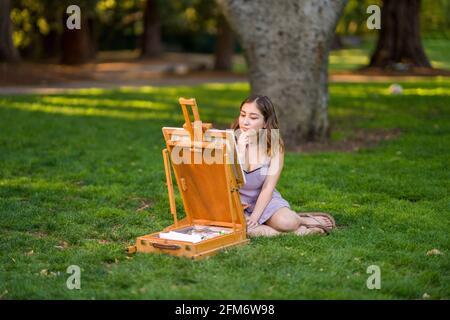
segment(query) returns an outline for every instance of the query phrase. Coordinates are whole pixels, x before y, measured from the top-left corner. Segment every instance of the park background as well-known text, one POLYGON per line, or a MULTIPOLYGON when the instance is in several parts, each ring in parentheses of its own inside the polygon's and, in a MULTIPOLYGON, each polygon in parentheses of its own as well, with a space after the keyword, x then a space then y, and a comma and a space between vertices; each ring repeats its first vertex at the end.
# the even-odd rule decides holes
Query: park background
MULTIPOLYGON (((216 128, 227 128, 238 113, 239 103, 251 92, 251 75, 241 42, 222 14, 222 8, 216 2, 204 0, 147 1, 139 0, 58 1, 0 0, 0 299, 423 299, 448 299, 450 295, 449 225, 450 69, 450 1, 348 1, 333 31, 328 61, 321 62, 328 71, 328 126, 326 133, 290 141, 284 169, 277 188, 296 211, 330 211, 338 222, 339 229, 328 237, 284 235, 276 238, 254 238, 248 246, 228 250, 206 261, 193 261, 166 256, 137 254, 129 257, 123 251, 138 236, 163 229, 171 223, 161 151, 164 147, 161 126, 181 126, 183 119, 177 100, 180 96, 197 98, 203 122, 212 122, 216 128), (391 23, 398 26, 404 21, 420 27, 420 33, 390 34, 399 43, 420 43, 411 56, 388 61, 374 59, 380 31, 367 29, 367 6, 397 3, 391 23), (65 29, 66 7, 77 3, 82 9, 82 29, 76 32, 65 29), (368 266, 377 264, 381 270, 381 290, 369 290, 366 285, 368 266), (66 285, 68 265, 81 267, 81 290, 69 290, 66 285), (404 13, 416 4, 417 19, 404 13)), ((183 213, 181 198, 177 192, 177 212, 183 213)))

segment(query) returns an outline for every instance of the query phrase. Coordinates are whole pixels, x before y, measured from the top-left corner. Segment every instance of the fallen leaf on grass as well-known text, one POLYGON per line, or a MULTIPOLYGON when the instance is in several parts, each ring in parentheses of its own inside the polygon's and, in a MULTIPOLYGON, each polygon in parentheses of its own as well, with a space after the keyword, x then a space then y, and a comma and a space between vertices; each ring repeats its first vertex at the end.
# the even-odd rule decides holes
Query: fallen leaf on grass
POLYGON ((0 299, 1 299, 9 293, 8 290, 6 290, 0 295, 0 299))
POLYGON ((34 254, 34 250, 32 250, 30 251, 25 254, 26 256, 30 256, 34 254))
POLYGON ((40 271, 40 275, 43 276, 56 276, 60 273, 51 272, 47 269, 43 269, 40 271))
POLYGON ((136 212, 138 212, 146 209, 150 207, 150 204, 143 204, 142 206, 136 209, 136 212))
POLYGON ((146 288, 141 288, 140 287, 139 292, 143 294, 147 292, 149 290, 146 288))
POLYGON ((69 244, 68 243, 64 241, 60 241, 59 244, 60 245, 54 246, 56 249, 63 250, 69 247, 69 244))
POLYGON ((137 212, 144 210, 152 206, 152 201, 148 199, 142 198, 133 198, 133 200, 140 200, 140 207, 135 210, 137 212))
POLYGON ((47 234, 43 232, 37 231, 35 232, 29 232, 31 235, 37 238, 41 238, 48 237, 48 234, 47 234))
POLYGON ((428 256, 437 255, 442 255, 442 253, 437 249, 433 249, 429 251, 425 254, 428 256))

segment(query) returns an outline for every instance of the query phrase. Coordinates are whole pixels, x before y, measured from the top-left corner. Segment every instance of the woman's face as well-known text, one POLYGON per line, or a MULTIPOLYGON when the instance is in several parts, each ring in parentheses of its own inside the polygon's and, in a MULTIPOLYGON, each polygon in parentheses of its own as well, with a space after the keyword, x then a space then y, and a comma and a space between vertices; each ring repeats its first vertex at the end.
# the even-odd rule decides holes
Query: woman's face
POLYGON ((245 103, 242 107, 240 112, 239 121, 239 127, 242 131, 255 130, 257 133, 260 128, 261 129, 265 127, 264 117, 259 110, 255 102, 251 103, 245 103))

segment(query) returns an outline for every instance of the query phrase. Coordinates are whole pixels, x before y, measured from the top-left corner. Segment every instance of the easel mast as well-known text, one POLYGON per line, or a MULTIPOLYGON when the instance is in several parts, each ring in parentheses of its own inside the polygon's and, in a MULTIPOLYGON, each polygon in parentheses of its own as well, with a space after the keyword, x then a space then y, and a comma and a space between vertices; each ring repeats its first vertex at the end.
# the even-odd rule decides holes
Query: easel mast
POLYGON ((172 180, 170 165, 170 160, 169 151, 165 148, 162 152, 163 156, 165 169, 169 200, 170 208, 171 213, 173 217, 175 226, 178 226, 178 223, 176 211, 176 206, 174 194, 174 190, 172 180))

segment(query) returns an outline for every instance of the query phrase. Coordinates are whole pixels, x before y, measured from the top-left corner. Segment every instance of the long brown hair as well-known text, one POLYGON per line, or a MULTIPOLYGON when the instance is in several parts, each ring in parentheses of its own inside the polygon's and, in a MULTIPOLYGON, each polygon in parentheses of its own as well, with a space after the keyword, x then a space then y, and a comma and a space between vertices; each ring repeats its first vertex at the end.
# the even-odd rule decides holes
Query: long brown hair
MULTIPOLYGON (((275 109, 273 104, 270 99, 266 96, 258 95, 251 95, 243 101, 240 106, 240 110, 242 109, 243 105, 247 103, 251 103, 255 102, 259 111, 260 111, 263 116, 267 131, 267 155, 271 156, 271 149, 272 143, 271 138, 271 129, 279 129, 279 125, 275 109)), ((235 130, 239 129, 239 116, 231 125, 231 129, 235 130)), ((279 134, 279 151, 282 152, 284 151, 284 142, 279 134)))

